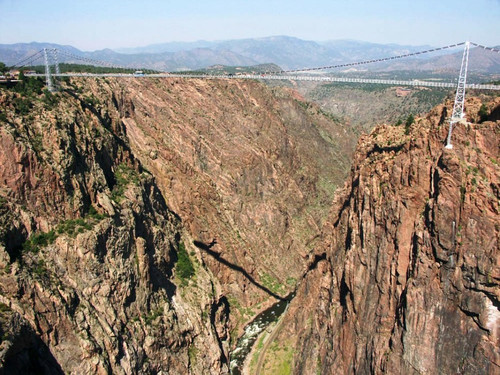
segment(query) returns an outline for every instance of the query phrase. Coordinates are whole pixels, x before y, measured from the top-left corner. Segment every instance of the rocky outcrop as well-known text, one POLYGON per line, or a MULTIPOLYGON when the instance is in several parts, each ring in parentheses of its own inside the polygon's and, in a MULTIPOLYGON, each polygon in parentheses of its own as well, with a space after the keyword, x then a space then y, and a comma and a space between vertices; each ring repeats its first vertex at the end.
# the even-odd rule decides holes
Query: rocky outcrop
POLYGON ((176 78, 164 80, 118 80, 106 82, 91 80, 74 81, 74 85, 101 98, 109 98, 105 104, 111 116, 122 123, 134 154, 154 176, 169 207, 177 213, 196 243, 204 263, 221 283, 224 292, 233 303, 230 325, 233 339, 239 334, 244 323, 252 318, 257 310, 273 303, 276 296, 285 296, 290 292, 307 265, 310 252, 318 239, 336 187, 342 184, 348 171, 355 137, 351 130, 333 119, 317 107, 306 102, 290 90, 270 89, 258 82, 230 80, 185 80, 176 78))
POLYGON ((0 358, 4 373, 127 373, 227 373, 227 344, 221 345, 228 316, 219 312, 220 287, 198 258, 186 255, 193 250, 191 236, 183 231, 179 217, 169 209, 153 177, 134 156, 121 122, 111 117, 107 108, 93 95, 83 96, 70 90, 54 95, 20 92, 3 91, 1 98, 3 120, 0 129, 0 329, 1 333, 0 358), (184 278, 179 269, 181 256, 194 270, 184 278), (217 313, 218 322, 210 318, 217 313))
MULTIPOLYGON (((289 310, 278 342, 293 342, 295 349, 293 363, 296 374, 333 373, 381 373, 430 374, 441 373, 496 374, 500 368, 499 344, 500 324, 499 211, 499 122, 486 121, 480 124, 457 124, 453 133, 453 150, 443 148, 449 126, 444 120, 451 109, 449 104, 433 110, 410 127, 379 126, 359 141, 351 174, 345 187, 336 197, 332 213, 323 233, 323 245, 315 249, 318 261, 305 277, 289 310)), ((482 103, 479 99, 471 98, 466 105, 469 120, 474 119, 482 103)), ((488 109, 498 108, 499 100, 486 98, 488 109)))

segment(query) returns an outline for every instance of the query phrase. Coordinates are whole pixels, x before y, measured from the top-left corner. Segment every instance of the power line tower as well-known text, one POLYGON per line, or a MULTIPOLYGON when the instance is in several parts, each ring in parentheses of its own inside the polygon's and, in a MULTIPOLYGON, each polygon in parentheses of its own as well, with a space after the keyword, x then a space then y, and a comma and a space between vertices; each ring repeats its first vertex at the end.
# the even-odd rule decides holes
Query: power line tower
POLYGON ((466 81, 468 65, 468 61, 470 42, 467 41, 465 44, 461 67, 453 109, 448 132, 447 143, 445 148, 452 149, 453 147, 451 143, 451 137, 454 124, 463 120, 464 116, 463 109, 464 109, 465 95, 466 81))

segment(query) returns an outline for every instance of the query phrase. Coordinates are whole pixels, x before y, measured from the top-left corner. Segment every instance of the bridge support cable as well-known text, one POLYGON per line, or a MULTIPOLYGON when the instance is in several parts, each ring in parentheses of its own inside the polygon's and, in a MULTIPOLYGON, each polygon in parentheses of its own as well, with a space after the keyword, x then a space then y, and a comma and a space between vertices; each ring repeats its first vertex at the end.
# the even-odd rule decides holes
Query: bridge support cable
POLYGON ((500 53, 500 49, 497 49, 490 47, 485 46, 471 42, 470 43, 471 45, 490 51, 500 53))
MULTIPOLYGON (((110 68, 124 68, 108 62, 93 59, 77 55, 68 51, 60 50, 59 52, 67 58, 73 59, 77 61, 80 61, 84 63, 89 65, 100 66, 104 66, 110 68)), ((131 69, 133 68, 129 68, 127 69, 131 69)))
POLYGON ((152 70, 145 69, 141 68, 131 67, 122 66, 107 62, 86 57, 77 55, 73 53, 67 51, 61 50, 57 50, 67 58, 82 62, 86 65, 100 66, 109 68, 114 69, 126 70, 131 71, 136 70, 155 72, 152 70))
POLYGON ((388 57, 357 62, 347 63, 335 65, 319 67, 298 69, 290 70, 285 70, 277 72, 272 72, 269 74, 276 74, 291 73, 313 71, 330 69, 348 67, 356 66, 388 61, 410 57, 429 53, 438 51, 457 47, 465 44, 467 42, 462 42, 454 44, 436 48, 411 53, 388 57))
POLYGON ((34 61, 35 61, 41 58, 44 52, 44 51, 43 49, 23 59, 12 65, 12 67, 16 67, 16 68, 20 69, 26 66, 32 66, 34 61))
MULTIPOLYGON (((47 86, 55 77, 119 77, 123 78, 141 76, 156 78, 168 77, 214 79, 240 79, 277 80, 315 81, 330 82, 369 83, 377 84, 438 87, 457 87, 457 91, 449 133, 450 140, 453 125, 463 117, 463 107, 466 89, 500 90, 500 85, 490 84, 466 84, 467 69, 469 50, 471 45, 491 51, 500 53, 500 50, 469 42, 463 42, 442 47, 390 57, 347 63, 336 65, 275 72, 267 72, 259 74, 245 74, 241 75, 223 74, 199 74, 176 72, 164 72, 152 71, 148 74, 146 69, 142 70, 141 74, 120 72, 100 73, 75 72, 61 73, 59 69, 59 59, 81 61, 85 64, 124 70, 140 70, 132 67, 119 66, 113 63, 98 60, 75 54, 69 51, 54 49, 44 49, 20 61, 18 65, 35 58, 45 57, 46 75, 31 73, 30 76, 45 76, 47 80, 47 86), (304 75, 294 73, 361 65, 404 58, 452 48, 465 45, 458 87, 456 83, 419 80, 402 80, 370 79, 343 77, 336 77, 328 75, 304 75), (49 58, 55 63, 55 73, 50 72, 49 58)), ((451 148, 451 140, 447 141, 451 148)), ((52 84, 51 90, 55 89, 52 84)))
POLYGON ((55 90, 52 80, 51 70, 50 66, 48 53, 46 48, 43 49, 43 50, 45 66, 45 71, 46 81, 47 87, 49 92, 54 92, 55 90))
POLYGON ((448 132, 447 143, 445 147, 448 149, 452 149, 451 137, 454 124, 460 121, 464 118, 464 112, 463 112, 465 100, 466 82, 467 73, 468 65, 468 60, 470 43, 466 41, 462 61, 460 73, 458 82, 456 94, 448 132))

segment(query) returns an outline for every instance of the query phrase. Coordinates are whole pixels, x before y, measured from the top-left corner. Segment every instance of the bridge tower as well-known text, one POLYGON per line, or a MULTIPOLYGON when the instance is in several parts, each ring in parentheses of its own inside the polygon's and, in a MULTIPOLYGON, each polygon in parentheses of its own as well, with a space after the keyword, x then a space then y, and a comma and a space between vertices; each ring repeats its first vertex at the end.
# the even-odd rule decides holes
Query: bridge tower
POLYGON ((452 149, 453 147, 451 143, 451 137, 454 124, 463 120, 464 116, 463 109, 464 109, 466 81, 468 65, 468 61, 470 42, 467 41, 465 44, 461 67, 457 88, 453 109, 450 121, 449 129, 448 133, 447 142, 445 148, 452 149))
POLYGON ((60 70, 58 60, 58 50, 59 49, 56 48, 52 49, 52 54, 54 62, 55 68, 55 74, 58 75, 60 74, 60 70))
POLYGON ((49 92, 54 92, 55 90, 52 80, 51 70, 49 60, 48 51, 47 47, 43 49, 45 68, 46 82, 49 92))

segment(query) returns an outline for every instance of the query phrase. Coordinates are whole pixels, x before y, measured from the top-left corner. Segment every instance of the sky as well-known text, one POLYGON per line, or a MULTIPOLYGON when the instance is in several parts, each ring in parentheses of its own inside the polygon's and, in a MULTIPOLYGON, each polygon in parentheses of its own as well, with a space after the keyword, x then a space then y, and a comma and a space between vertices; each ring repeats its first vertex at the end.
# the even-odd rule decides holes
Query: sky
POLYGON ((36 41, 70 45, 86 51, 108 48, 136 47, 174 41, 223 40, 284 35, 318 41, 349 39, 379 43, 388 43, 441 46, 468 40, 488 46, 500 45, 500 0, 310 0, 306 1, 284 0, 184 0, 180 1, 164 0, 0 0, 0 44, 7 44, 36 41))

